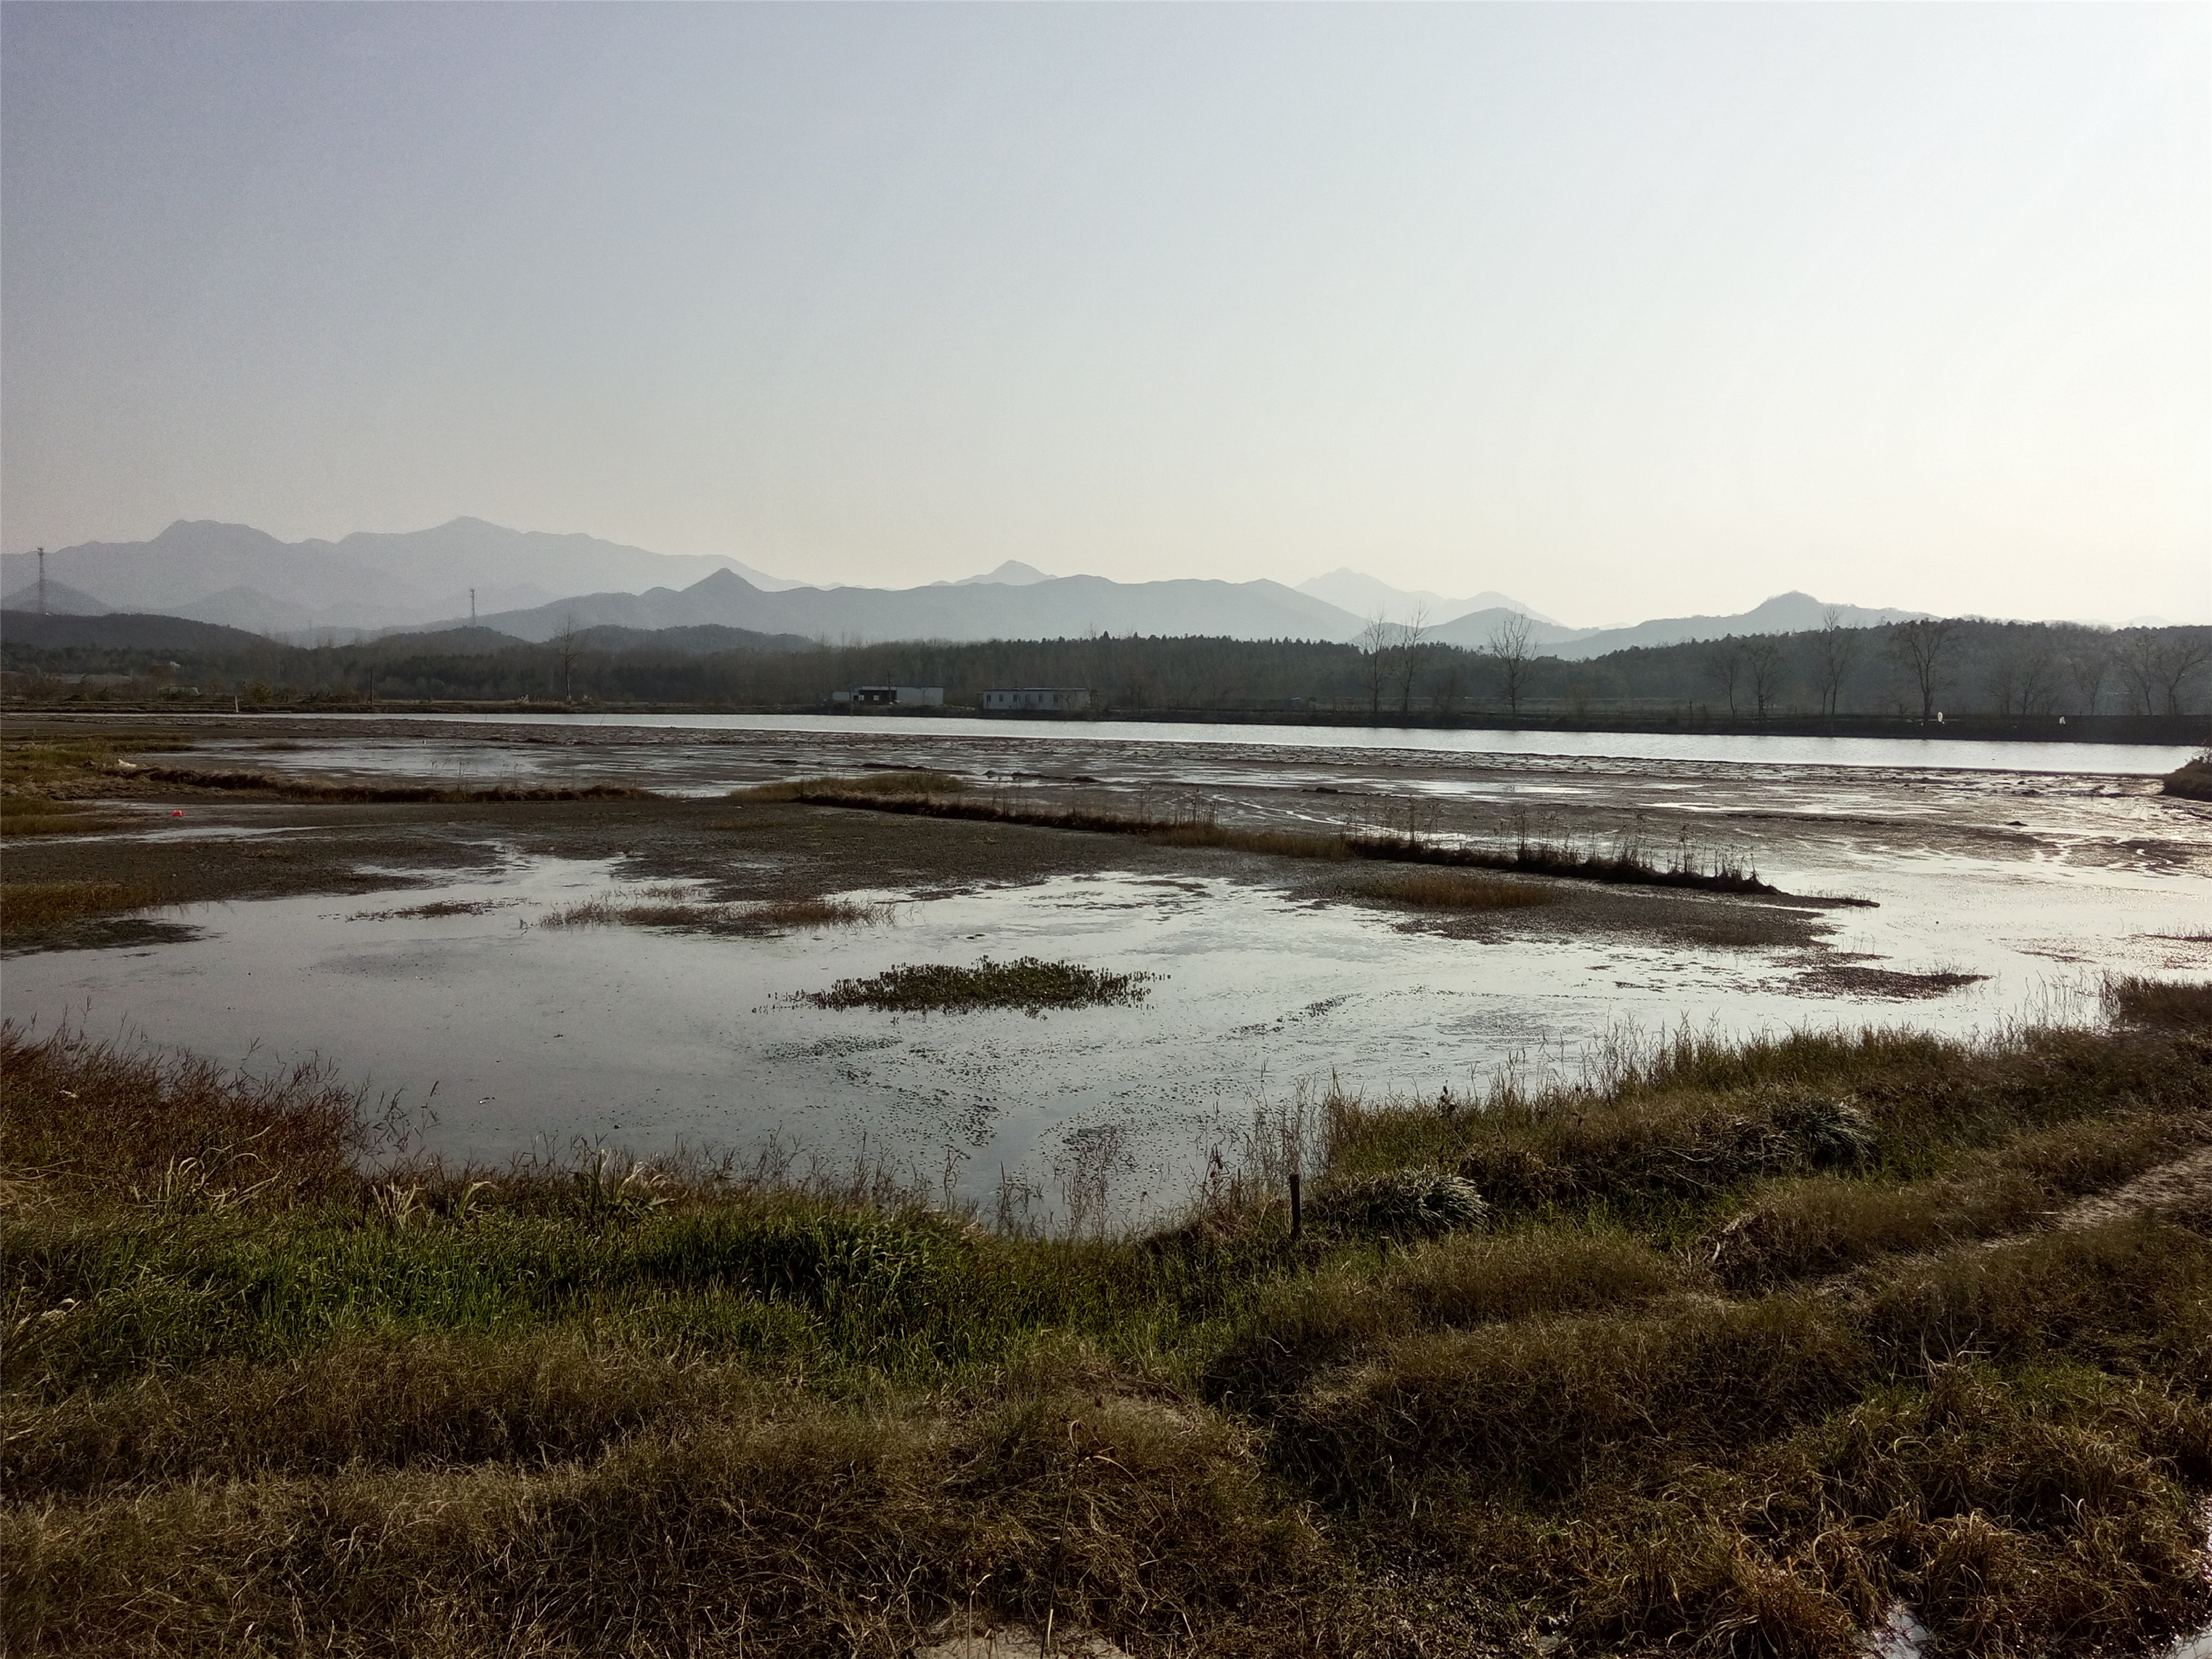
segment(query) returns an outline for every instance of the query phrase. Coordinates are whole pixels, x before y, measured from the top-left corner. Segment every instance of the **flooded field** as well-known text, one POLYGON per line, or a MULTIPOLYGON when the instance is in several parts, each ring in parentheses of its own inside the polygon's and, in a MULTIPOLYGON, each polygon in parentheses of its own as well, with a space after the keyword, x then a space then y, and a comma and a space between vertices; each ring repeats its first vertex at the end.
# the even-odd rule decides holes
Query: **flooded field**
POLYGON ((750 1152, 771 1139, 826 1159, 877 1158, 984 1194, 1008 1173, 1045 1191, 1074 1164, 1106 1169, 1133 1210, 1178 1200, 1212 1149, 1233 1143, 1260 1105, 1335 1086, 1373 1095, 1470 1090, 1502 1067, 1563 1067, 1626 1031, 1900 1023, 1956 1033, 2055 1008, 2106 969, 2172 975, 2212 969, 2212 808, 2158 797, 2145 775, 1850 761, 1481 751, 1191 735, 1155 744, 1118 727, 1013 730, 980 722, 787 722, 783 728, 298 720, 201 729, 180 764, 334 779, 618 781, 682 798, 663 803, 340 807, 196 797, 180 806, 136 801, 97 834, 10 845, 11 880, 89 861, 153 873, 182 900, 145 921, 88 930, 10 957, 0 1003, 12 1020, 64 1020, 273 1066, 311 1055, 412 1109, 430 1149, 483 1162, 583 1140, 656 1154, 680 1146, 750 1152), (1438 842, 1689 847, 1748 861, 1790 900, 1548 882, 1525 908, 1449 915, 1392 898, 1370 869, 994 823, 924 822, 833 807, 724 802, 732 788, 797 776, 919 767, 943 769, 1006 801, 1190 811, 1255 827, 1395 826, 1438 842), (901 965, 1030 956, 1158 976, 1130 1006, 920 1015, 805 1006, 793 997, 901 965), (890 907, 863 926, 545 925, 567 906, 641 887, 714 904, 834 895, 890 907))

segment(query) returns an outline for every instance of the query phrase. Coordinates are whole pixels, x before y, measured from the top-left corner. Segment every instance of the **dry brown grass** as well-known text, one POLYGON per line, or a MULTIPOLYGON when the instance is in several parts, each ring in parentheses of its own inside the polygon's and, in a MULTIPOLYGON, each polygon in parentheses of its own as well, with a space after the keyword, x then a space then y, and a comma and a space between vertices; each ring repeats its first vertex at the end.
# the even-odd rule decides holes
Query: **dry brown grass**
POLYGON ((90 917, 118 915, 151 908, 162 902, 158 890, 148 884, 97 880, 0 883, 0 932, 18 933, 58 927, 90 917))
POLYGON ((85 1199, 117 1200, 206 1209, 257 1200, 265 1204, 354 1191, 358 1158, 379 1147, 385 1126, 367 1111, 365 1098, 313 1065, 260 1077, 170 1051, 126 1048, 66 1028, 41 1036, 12 1022, 0 1026, 0 1129, 4 1129, 4 1162, 10 1172, 38 1172, 41 1182, 85 1199))

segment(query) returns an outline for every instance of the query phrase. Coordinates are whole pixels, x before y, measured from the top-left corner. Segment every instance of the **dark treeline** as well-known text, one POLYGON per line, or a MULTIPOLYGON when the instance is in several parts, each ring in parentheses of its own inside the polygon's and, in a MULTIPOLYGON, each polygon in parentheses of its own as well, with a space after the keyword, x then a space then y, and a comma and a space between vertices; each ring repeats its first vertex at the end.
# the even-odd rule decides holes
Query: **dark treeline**
POLYGON ((1629 650, 1579 663, 1540 656, 1506 638, 1484 652, 1443 646, 1387 629, 1359 644, 1144 637, 884 644, 687 653, 648 643, 603 646, 587 634, 530 645, 481 629, 308 648, 268 642, 211 652, 0 645, 9 696, 38 699, 238 697, 242 704, 425 702, 652 703, 779 709, 824 707, 833 691, 870 684, 942 686, 948 706, 972 706, 988 687, 1085 686, 1112 713, 1304 710, 1346 716, 1450 718, 1486 714, 1578 719, 1609 713, 1734 721, 1832 717, 2192 715, 2212 709, 2212 628, 2129 629, 1954 620, 1747 637, 1629 650))

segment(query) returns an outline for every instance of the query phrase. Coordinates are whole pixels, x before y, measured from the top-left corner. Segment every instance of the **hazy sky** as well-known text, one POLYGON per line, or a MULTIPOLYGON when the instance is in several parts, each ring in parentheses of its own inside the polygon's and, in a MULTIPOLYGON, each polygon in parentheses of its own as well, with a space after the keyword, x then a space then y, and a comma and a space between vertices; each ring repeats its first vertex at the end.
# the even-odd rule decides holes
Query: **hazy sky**
POLYGON ((803 580, 905 586, 1022 558, 1058 573, 1300 580, 1340 563, 1454 594, 1495 586, 1577 623, 1742 607, 1790 586, 1833 599, 2006 615, 2212 619, 2212 9, 2203 5, 779 6, 31 4, 5 6, 0 148, 0 352, 5 548, 149 536, 175 517, 239 520, 288 538, 421 527, 460 514, 744 561, 803 580))

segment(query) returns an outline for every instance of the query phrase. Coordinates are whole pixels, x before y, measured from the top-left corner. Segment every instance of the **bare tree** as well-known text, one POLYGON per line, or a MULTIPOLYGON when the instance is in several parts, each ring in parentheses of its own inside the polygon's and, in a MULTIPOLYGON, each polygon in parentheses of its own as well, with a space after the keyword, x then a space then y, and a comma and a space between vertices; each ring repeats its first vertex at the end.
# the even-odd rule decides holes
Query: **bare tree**
POLYGON ((1942 683, 1949 647, 1956 636, 1959 625, 1955 620, 1927 618, 1899 623, 1892 628, 1887 643, 1888 653, 1906 669, 1921 696, 1923 723, 1933 720, 1935 695, 1942 683))
POLYGON ((1723 691, 1730 716, 1734 717, 1737 711, 1737 690, 1746 667, 1744 641, 1730 635, 1714 647, 1709 657, 1708 671, 1723 691))
POLYGON ((1527 673, 1534 654, 1534 624, 1527 616, 1515 611, 1500 619, 1491 632, 1483 653, 1498 664, 1510 711, 1516 716, 1526 682, 1527 673))
POLYGON ((1380 699, 1384 684, 1391 678, 1402 635, 1401 626, 1392 622, 1379 609, 1370 617, 1355 641, 1362 658, 1361 667, 1370 691, 1370 719, 1379 722, 1380 699))
POLYGON ((2183 684, 2212 659, 2212 630, 2199 629, 2127 629, 2118 636, 2118 665, 2132 693, 2139 714, 2178 715, 2184 713, 2183 684))
POLYGON ((563 615, 562 630, 555 636, 554 642, 562 672, 564 703, 573 703, 573 670, 574 660, 580 649, 580 630, 574 612, 563 615))
POLYGON ((1422 642, 1430 629, 1428 608, 1424 602, 1417 605, 1408 620, 1399 627, 1396 643, 1401 716, 1409 716, 1414 681, 1422 659, 1422 642))
POLYGON ((2021 657, 2017 641, 2008 632, 1996 641, 1986 659, 1986 685, 1996 714, 2004 717, 2013 715, 2020 674, 2021 657))
POLYGON ((1760 636, 1746 642, 1742 656, 1751 678, 1751 686, 1757 718, 1764 720, 1778 698, 1786 672, 1787 657, 1779 641, 1770 636, 1760 636))
POLYGON ((1438 652, 1438 669, 1431 674, 1432 702, 1440 714, 1448 717, 1454 713, 1465 690, 1465 654, 1459 647, 1445 645, 1438 652))
POLYGON ((2050 714, 2058 691, 2059 664, 2053 630, 2046 625, 2036 625, 2024 641, 2016 659, 2015 692, 2019 712, 2025 716, 2050 714))
POLYGON ((2103 686, 2110 676, 2113 665, 2112 642, 2104 633, 2083 629, 2077 635, 2065 653, 2066 668, 2080 698, 2080 713, 2094 716, 2100 711, 2103 686))
POLYGON ((1839 712, 1841 686, 1856 657, 1860 631, 1844 625, 1841 608, 1832 606, 1823 611, 1821 628, 1816 640, 1819 682, 1822 714, 1832 718, 1839 712))

